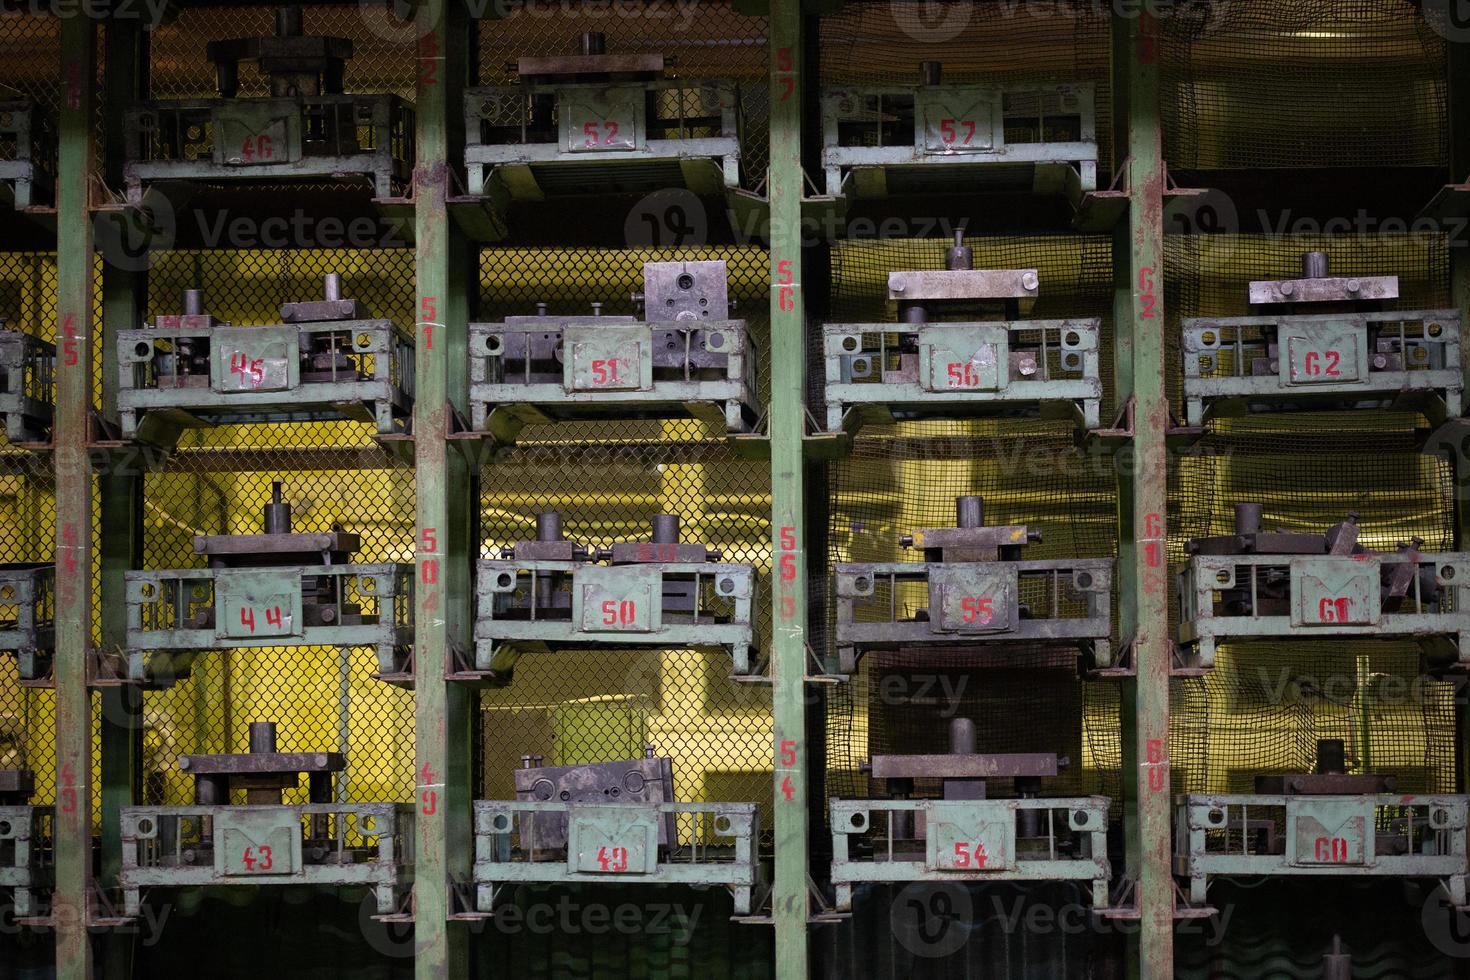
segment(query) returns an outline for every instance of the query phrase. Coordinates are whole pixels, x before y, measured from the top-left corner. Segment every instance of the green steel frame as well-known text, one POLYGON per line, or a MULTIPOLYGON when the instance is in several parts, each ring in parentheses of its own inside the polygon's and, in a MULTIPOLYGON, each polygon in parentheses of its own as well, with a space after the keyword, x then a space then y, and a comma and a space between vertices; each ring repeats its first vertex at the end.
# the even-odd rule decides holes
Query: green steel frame
MULTIPOLYGON (((426 980, 469 976, 466 900, 472 895, 471 690, 446 681, 455 653, 470 648, 475 469, 461 442, 448 440, 457 417, 467 417, 467 327, 477 283, 475 250, 449 215, 454 156, 463 144, 462 90, 471 80, 475 30, 462 3, 420 4, 417 15, 416 164, 413 199, 417 278, 413 436, 417 517, 414 679, 416 692, 415 975, 426 980)), ((137 545, 140 477, 92 473, 88 456, 92 411, 95 270, 89 192, 94 173, 97 21, 77 15, 63 20, 57 195, 58 305, 55 446, 57 529, 56 704, 58 786, 55 938, 58 980, 91 980, 94 951, 85 924, 106 919, 94 900, 97 886, 114 887, 120 862, 119 810, 136 798, 139 705, 135 687, 89 688, 95 612, 99 610, 103 648, 118 646, 125 625, 122 578, 137 545), (94 788, 103 799, 104 852, 99 883, 90 864, 94 788), (100 787, 93 787, 93 696, 102 698, 100 787)), ((1165 567, 1165 433, 1169 416, 1164 394, 1163 199, 1156 23, 1146 15, 1115 18, 1113 45, 1117 133, 1128 207, 1115 232, 1117 389, 1130 406, 1133 468, 1120 479, 1122 633, 1137 676, 1124 681, 1127 863, 1142 926, 1133 971, 1149 977, 1171 977, 1174 904, 1169 841, 1168 693, 1170 658, 1165 567)), ((802 94, 808 74, 805 12, 797 0, 770 0, 771 161, 769 174, 772 371, 769 411, 775 623, 771 654, 774 725, 775 872, 771 903, 778 977, 794 980, 810 973, 810 782, 821 757, 809 742, 807 561, 810 502, 804 488, 806 345, 801 228, 803 112, 815 108, 802 94)), ((147 65, 137 27, 109 23, 106 32, 108 156, 115 161, 122 107, 140 90, 147 65)), ((101 281, 107 330, 139 322, 138 276, 109 269, 101 281)), ((127 976, 127 965, 98 943, 111 975, 127 976)), ((1470 279, 1462 263, 1456 270, 1457 299, 1464 305, 1470 279)))

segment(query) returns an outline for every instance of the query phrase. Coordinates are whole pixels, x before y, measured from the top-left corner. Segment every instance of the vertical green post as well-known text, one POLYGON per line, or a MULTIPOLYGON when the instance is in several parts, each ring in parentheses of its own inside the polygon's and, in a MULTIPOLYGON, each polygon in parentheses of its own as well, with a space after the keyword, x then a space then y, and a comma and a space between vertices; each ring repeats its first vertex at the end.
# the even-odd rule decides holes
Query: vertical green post
MULTIPOLYGON (((1470 55, 1465 43, 1446 44, 1447 70, 1447 123, 1449 131, 1449 178, 1454 183, 1470 181, 1470 55)), ((1451 294, 1454 307, 1463 312, 1470 309, 1470 244, 1470 235, 1461 229, 1458 240, 1449 241, 1451 294)), ((1470 785, 1470 708, 1461 702, 1470 690, 1470 681, 1462 677, 1458 681, 1455 711, 1458 734, 1459 751, 1456 766, 1456 792, 1465 792, 1470 785)), ((1456 549, 1462 550, 1470 546, 1470 461, 1453 456, 1456 499, 1456 549)), ((1470 347, 1470 330, 1462 326, 1462 352, 1470 347)), ((1462 354, 1462 370, 1470 381, 1470 362, 1462 354)))
POLYGON ((415 178, 417 308, 414 437, 417 514, 414 671, 416 724, 415 976, 422 980, 461 980, 469 974, 469 950, 464 928, 450 924, 449 879, 467 879, 473 850, 470 823, 470 693, 445 681, 454 651, 468 648, 470 628, 473 475, 466 457, 448 442, 455 410, 464 411, 467 392, 467 329, 473 253, 449 219, 447 208, 451 169, 471 33, 462 4, 422 4, 418 11, 417 160, 415 178))
POLYGON ((1166 434, 1170 418, 1165 389, 1163 202, 1164 173, 1159 114, 1159 30, 1146 5, 1133 16, 1115 12, 1113 24, 1113 74, 1117 106, 1116 155, 1127 160, 1125 177, 1130 196, 1126 224, 1117 230, 1114 241, 1117 398, 1120 404, 1131 397, 1134 405, 1131 463, 1120 475, 1120 627, 1123 638, 1131 638, 1136 677, 1125 682, 1122 709, 1126 839, 1129 877, 1136 883, 1140 917, 1137 970, 1147 978, 1173 978, 1173 886, 1170 858, 1169 690, 1172 647, 1168 622, 1166 434))
POLYGON ((94 168, 95 20, 75 14, 61 19, 61 88, 57 197, 57 268, 58 294, 55 338, 58 355, 54 440, 55 444, 57 540, 57 588, 55 612, 55 704, 57 784, 56 817, 54 826, 56 975, 59 980, 92 980, 92 953, 86 927, 92 851, 91 772, 91 717, 87 662, 92 636, 92 481, 87 450, 92 399, 93 230, 88 211, 89 184, 94 168))
POLYGON ((788 980, 808 975, 808 842, 807 741, 805 737, 804 680, 806 669, 807 602, 802 442, 805 426, 804 390, 806 367, 801 251, 801 137, 802 24, 800 0, 770 0, 770 166, 768 184, 770 202, 771 320, 771 402, 768 415, 771 450, 774 616, 771 662, 773 685, 775 852, 775 879, 772 904, 776 941, 777 977, 788 980))

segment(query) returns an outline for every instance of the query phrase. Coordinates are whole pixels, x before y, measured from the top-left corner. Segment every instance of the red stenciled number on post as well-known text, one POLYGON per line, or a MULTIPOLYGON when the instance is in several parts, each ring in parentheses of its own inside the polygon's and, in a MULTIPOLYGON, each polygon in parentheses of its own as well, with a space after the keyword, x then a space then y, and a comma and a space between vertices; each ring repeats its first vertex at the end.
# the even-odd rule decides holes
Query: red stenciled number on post
POLYGON ((1165 781, 1165 774, 1163 769, 1164 759, 1164 744, 1162 739, 1147 739, 1145 743, 1145 759, 1148 766, 1148 788, 1150 792, 1159 792, 1164 789, 1165 781))
POLYGON ((778 293, 778 307, 783 312, 792 312, 795 307, 794 270, 792 259, 781 259, 776 262, 778 293))
POLYGON ((626 847, 616 847, 609 848, 604 846, 599 848, 597 858, 600 870, 608 872, 624 872, 628 870, 628 852, 626 847))
POLYGON ((436 35, 431 30, 418 38, 418 70, 417 81, 420 88, 433 88, 437 83, 440 51, 436 35))
POLYGON ((1154 271, 1153 267, 1143 267, 1139 270, 1138 283, 1140 306, 1139 318, 1144 319, 1151 319, 1156 318, 1156 312, 1157 298, 1155 292, 1154 271))
POLYGON ((791 47, 781 47, 776 50, 777 85, 779 93, 778 102, 787 102, 794 93, 796 80, 794 76, 795 66, 795 58, 791 47))
POLYGON ((59 798, 61 810, 65 813, 74 813, 77 808, 77 794, 75 786, 75 771, 69 762, 62 766, 60 773, 60 785, 59 798))

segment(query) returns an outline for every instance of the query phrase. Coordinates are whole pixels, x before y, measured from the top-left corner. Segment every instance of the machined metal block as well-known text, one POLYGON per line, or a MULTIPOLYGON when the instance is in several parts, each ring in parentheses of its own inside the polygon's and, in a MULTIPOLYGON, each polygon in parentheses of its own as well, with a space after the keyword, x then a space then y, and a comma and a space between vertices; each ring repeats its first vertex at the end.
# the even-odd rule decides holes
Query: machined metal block
POLYGON ((171 444, 181 428, 229 424, 338 420, 370 422, 381 436, 408 432, 413 407, 414 341, 389 320, 341 319, 244 327, 230 326, 199 314, 161 318, 159 325, 119 332, 117 404, 123 438, 144 438, 171 444))
POLYGON ((132 680, 167 683, 186 674, 196 654, 214 650, 329 646, 374 648, 381 673, 402 673, 412 646, 413 565, 398 564, 293 565, 258 569, 225 567, 167 570, 138 570, 125 572, 127 611, 127 676, 132 680))
MULTIPOLYGON (((1073 559, 1069 560, 840 563, 835 566, 837 604, 836 637, 840 671, 851 674, 864 652, 929 647, 937 654, 993 641, 1075 646, 1090 653, 1095 667, 1111 664, 1111 607, 1112 559, 1073 559)), ((925 547, 939 547, 939 540, 925 540, 925 547)))
POLYGON ((1285 876, 1372 878, 1429 878, 1444 881, 1455 907, 1466 907, 1466 882, 1470 867, 1465 841, 1470 798, 1462 795, 1404 794, 1305 795, 1258 793, 1178 796, 1174 840, 1174 873, 1189 883, 1190 904, 1204 906, 1211 877, 1251 878, 1285 876))
POLYGON ((678 561, 606 566, 577 561, 516 559, 480 561, 477 570, 477 616, 474 633, 476 671, 507 675, 519 654, 560 649, 715 649, 731 655, 736 676, 752 671, 754 566, 747 564, 678 561))
POLYGON ((740 136, 739 91, 732 81, 721 79, 694 80, 650 78, 625 82, 526 81, 519 85, 470 88, 465 93, 466 166, 470 193, 501 201, 537 201, 555 197, 642 192, 682 186, 698 194, 723 195, 739 187, 740 136))
POLYGON ((1099 358, 1100 320, 1088 319, 911 323, 823 324, 822 335, 828 432, 852 429, 869 418, 884 420, 1010 414, 1074 416, 1085 429, 1098 426, 1102 391, 1099 358))
POLYGON ((734 894, 736 914, 750 914, 753 892, 761 880, 757 849, 760 837, 758 811, 754 803, 599 802, 478 801, 474 804, 476 851, 474 871, 479 911, 492 912, 501 889, 526 883, 554 884, 616 881, 621 884, 725 886, 734 894), (566 826, 566 838, 552 844, 537 834, 546 825, 566 826))
POLYGON ((1408 549, 1392 554, 1194 554, 1179 575, 1179 637, 1188 667, 1213 668, 1218 643, 1273 638, 1347 637, 1418 640, 1436 658, 1447 657, 1461 665, 1470 664, 1470 555, 1462 553, 1431 553, 1408 549))
POLYGON ((41 916, 45 913, 54 883, 53 822, 55 808, 48 806, 0 805, 0 888, 9 891, 14 918, 19 919, 41 916))
POLYGON ((54 623, 55 599, 55 570, 53 564, 0 565, 0 651, 17 657, 19 679, 22 683, 43 681, 51 675, 55 641, 54 623))
POLYGON ((1094 86, 1090 83, 1015 85, 956 85, 939 83, 903 86, 841 86, 823 91, 821 102, 825 191, 828 196, 885 197, 897 193, 1000 189, 1057 193, 1090 191, 1097 188, 1094 86))
POLYGON ((0 414, 4 417, 6 437, 10 443, 50 442, 53 418, 54 394, 55 350, 53 345, 20 331, 0 329, 0 414))
POLYGON ((833 859, 831 874, 839 911, 851 911, 853 886, 869 882, 950 881, 1090 881, 1093 906, 1098 909, 1107 907, 1110 870, 1106 846, 1108 799, 1097 796, 1068 798, 980 799, 911 799, 831 800, 833 859))
POLYGON ((1463 410, 1463 378, 1460 359, 1461 313, 1455 309, 1271 315, 1188 319, 1183 322, 1184 388, 1188 424, 1198 426, 1212 417, 1247 411, 1317 410, 1337 408, 1416 408, 1435 418, 1458 417, 1463 410))
POLYGON ((250 805, 130 806, 121 810, 122 860, 119 881, 124 897, 124 915, 131 917, 140 914, 142 892, 149 889, 244 885, 366 886, 374 892, 378 914, 396 914, 412 880, 414 806, 388 803, 327 803, 291 805, 250 805))

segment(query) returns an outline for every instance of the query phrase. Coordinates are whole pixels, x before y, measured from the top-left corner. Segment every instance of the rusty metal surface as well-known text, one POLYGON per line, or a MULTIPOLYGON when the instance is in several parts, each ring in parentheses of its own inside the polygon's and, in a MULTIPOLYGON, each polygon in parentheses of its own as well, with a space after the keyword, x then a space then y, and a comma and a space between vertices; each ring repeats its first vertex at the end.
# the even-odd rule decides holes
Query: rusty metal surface
POLYGON ((871 777, 878 779, 909 778, 930 778, 934 779, 1042 777, 1055 776, 1058 771, 1058 758, 1052 753, 1030 753, 991 755, 945 753, 892 756, 873 756, 871 763, 871 777))
POLYGON ((901 302, 1018 299, 1034 299, 1038 294, 1038 278, 1036 270, 989 270, 957 269, 953 270, 897 271, 888 275, 888 299, 901 302))

